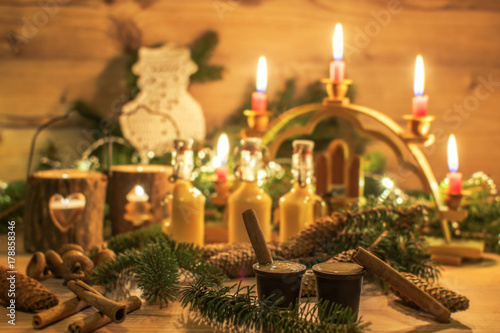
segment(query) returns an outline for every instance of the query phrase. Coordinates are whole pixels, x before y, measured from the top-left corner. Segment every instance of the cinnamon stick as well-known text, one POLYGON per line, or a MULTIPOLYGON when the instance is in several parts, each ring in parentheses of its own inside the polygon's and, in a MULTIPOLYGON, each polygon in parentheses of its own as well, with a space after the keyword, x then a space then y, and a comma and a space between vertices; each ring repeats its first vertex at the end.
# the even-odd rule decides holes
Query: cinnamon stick
POLYGON ((273 262, 273 260, 270 251, 267 246, 263 233, 256 215, 254 209, 250 209, 243 212, 242 214, 245 226, 250 240, 254 249, 255 254, 258 262, 262 265, 269 264, 273 262))
MULTIPOLYGON (((67 332, 74 333, 84 333, 93 331, 111 322, 111 319, 102 312, 98 311, 71 324, 67 327, 67 332)), ((132 296, 120 302, 118 302, 126 308, 126 313, 129 313, 135 310, 140 308, 142 304, 141 300, 136 296, 132 296)))
POLYGON ((67 282, 67 287, 76 294, 79 298, 88 302, 88 303, 104 313, 107 316, 114 322, 118 323, 124 321, 126 316, 125 305, 119 303, 106 298, 98 293, 97 291, 86 284, 80 280, 75 280, 67 282))
MULTIPOLYGON (((60 303, 56 306, 34 315, 32 321, 34 329, 40 329, 45 327, 78 312, 87 307, 91 305, 88 302, 77 297, 75 297, 65 302, 60 303)), ((97 292, 101 294, 105 294, 105 288, 98 286, 93 287, 97 292)))
POLYGON ((450 320, 450 311, 424 291, 420 289, 401 275, 395 270, 384 262, 369 252, 359 246, 351 257, 353 261, 366 268, 367 271, 381 279, 390 285, 397 291, 411 300, 422 309, 436 318, 439 322, 448 323, 450 320))

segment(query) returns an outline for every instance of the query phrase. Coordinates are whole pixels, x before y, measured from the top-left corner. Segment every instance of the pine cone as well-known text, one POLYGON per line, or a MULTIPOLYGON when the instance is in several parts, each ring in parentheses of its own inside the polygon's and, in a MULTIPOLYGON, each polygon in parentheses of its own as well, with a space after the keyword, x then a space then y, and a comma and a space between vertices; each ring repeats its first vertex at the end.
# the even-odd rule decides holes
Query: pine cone
MULTIPOLYGON (((452 312, 463 311, 467 310, 469 307, 469 301, 466 297, 448 289, 434 285, 410 273, 406 273, 402 272, 401 274, 407 279, 418 287, 426 292, 435 299, 452 312)), ((407 298, 391 288, 391 289, 402 301, 408 305, 413 307, 418 308, 418 306, 407 298)))
POLYGON ((305 257, 311 255, 319 249, 328 245, 331 240, 336 237, 341 230, 345 227, 347 219, 343 214, 336 213, 331 216, 319 219, 300 232, 296 239, 284 250, 283 256, 286 258, 290 258, 305 257))
POLYGON ((308 269, 303 276, 302 281, 301 297, 311 297, 316 296, 316 282, 315 275, 312 269, 308 269))
POLYGON ((0 299, 8 305, 10 304, 9 290, 11 282, 8 278, 15 275, 15 293, 16 309, 27 312, 34 312, 39 310, 51 308, 59 303, 57 296, 52 293, 37 281, 21 273, 9 274, 7 267, 0 266, 0 299))
POLYGON ((205 258, 209 258, 223 252, 226 252, 239 249, 251 249, 252 247, 251 243, 247 242, 243 243, 231 243, 229 244, 225 243, 209 244, 204 246, 203 249, 203 257, 205 258))
POLYGON ((224 274, 231 278, 241 278, 254 275, 253 268, 253 264, 257 262, 253 249, 246 249, 236 249, 225 252, 221 252, 211 257, 207 261, 208 263, 213 265, 219 267, 224 274))
POLYGON ((355 249, 351 249, 351 250, 344 251, 336 255, 327 261, 330 262, 343 262, 347 263, 352 262, 351 260, 352 256, 355 251, 355 249))

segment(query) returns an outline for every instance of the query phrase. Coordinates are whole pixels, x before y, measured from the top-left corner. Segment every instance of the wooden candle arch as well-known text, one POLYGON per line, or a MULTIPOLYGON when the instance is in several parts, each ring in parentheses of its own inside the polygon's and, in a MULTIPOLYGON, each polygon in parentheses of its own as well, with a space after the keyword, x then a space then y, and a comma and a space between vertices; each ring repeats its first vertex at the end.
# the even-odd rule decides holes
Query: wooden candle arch
POLYGON ((452 218, 459 221, 463 220, 466 216, 465 212, 450 211, 447 206, 442 203, 439 191, 439 185, 431 168, 420 146, 431 146, 434 142, 434 135, 417 136, 413 133, 409 134, 400 126, 390 118, 381 112, 367 107, 351 104, 348 99, 333 99, 329 96, 321 103, 307 104, 293 108, 283 113, 269 124, 269 128, 262 138, 263 145, 268 145, 271 158, 275 158, 279 148, 286 139, 301 135, 311 135, 320 122, 332 117, 339 117, 353 124, 359 132, 384 142, 393 150, 405 167, 418 176, 426 191, 431 192, 440 216, 442 229, 446 241, 451 241, 451 236, 447 220, 452 218), (304 126, 285 128, 288 123, 295 118, 309 113, 314 113, 304 126), (363 122, 363 118, 370 119, 379 125, 377 128, 367 128, 363 122), (403 155, 403 150, 409 151, 407 155, 403 155), (415 163, 410 160, 410 156, 414 157, 415 163))

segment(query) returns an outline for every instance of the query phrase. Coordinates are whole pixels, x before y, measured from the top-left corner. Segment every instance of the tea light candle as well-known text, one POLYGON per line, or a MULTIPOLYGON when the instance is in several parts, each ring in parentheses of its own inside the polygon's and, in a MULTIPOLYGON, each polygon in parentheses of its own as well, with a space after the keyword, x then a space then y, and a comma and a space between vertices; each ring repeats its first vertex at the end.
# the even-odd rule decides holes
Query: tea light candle
POLYGON ((429 99, 427 95, 424 95, 424 87, 425 77, 423 59, 421 55, 418 55, 416 59, 415 71, 414 78, 414 93, 415 97, 413 97, 412 102, 412 112, 413 116, 418 117, 425 117, 427 113, 429 99))
POLYGON ((447 175, 448 183, 449 187, 448 188, 448 194, 461 194, 462 186, 462 181, 463 177, 462 173, 458 172, 458 156, 455 136, 453 134, 449 136, 448 145, 448 161, 449 171, 450 171, 447 175))
POLYGON ((343 34, 342 25, 338 22, 335 27, 332 41, 333 45, 333 58, 334 60, 330 62, 330 80, 334 83, 340 83, 344 80, 345 76, 345 62, 342 61, 343 57, 343 34))
POLYGON ((217 161, 221 165, 217 167, 215 172, 217 177, 217 181, 222 182, 227 181, 227 178, 229 171, 227 164, 229 157, 229 152, 230 148, 228 136, 224 132, 219 138, 217 146, 217 161))
POLYGON ((256 91, 252 93, 251 99, 252 103, 252 110, 257 111, 267 111, 267 96, 266 92, 267 86, 267 65, 265 56, 260 56, 258 63, 257 74, 256 91))
POLYGON ((72 199, 67 198, 63 198, 59 201, 54 201, 50 202, 50 208, 54 210, 57 209, 61 209, 61 210, 65 209, 69 209, 84 208, 86 203, 87 202, 83 199, 76 198, 72 199))
POLYGON ((138 185, 136 185, 133 190, 128 193, 126 197, 129 202, 147 202, 149 199, 149 197, 145 192, 142 186, 138 185))

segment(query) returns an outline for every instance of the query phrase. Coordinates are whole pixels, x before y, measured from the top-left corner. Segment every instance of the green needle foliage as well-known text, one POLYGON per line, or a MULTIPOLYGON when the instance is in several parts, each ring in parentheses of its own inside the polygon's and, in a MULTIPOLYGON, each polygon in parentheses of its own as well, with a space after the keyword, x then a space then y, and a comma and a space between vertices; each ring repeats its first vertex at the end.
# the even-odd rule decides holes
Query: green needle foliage
POLYGON ((169 243, 159 241, 146 246, 141 252, 137 249, 127 250, 117 256, 114 260, 96 268, 91 278, 93 283, 103 285, 110 289, 119 286, 123 287, 128 281, 134 277, 137 279, 139 287, 148 301, 152 303, 159 302, 161 308, 163 304, 175 299, 175 294, 179 288, 178 281, 179 277, 177 259, 172 253, 172 250, 169 243))
POLYGON ((258 301, 254 290, 255 286, 247 287, 236 285, 223 287, 212 285, 203 278, 183 289, 181 300, 182 306, 197 311, 210 323, 227 329, 240 329, 270 332, 359 332, 369 326, 361 321, 356 322, 356 316, 350 308, 344 309, 337 305, 330 309, 327 304, 313 304, 308 301, 293 308, 283 309, 264 301, 258 301), (323 322, 319 320, 317 313, 329 314, 323 322))
POLYGON ((156 225, 141 229, 133 232, 122 234, 112 238, 108 242, 108 248, 114 251, 117 255, 115 259, 101 266, 96 267, 91 277, 93 283, 105 286, 110 290, 114 288, 124 289, 127 283, 135 278, 138 282, 138 286, 149 301, 153 303, 159 302, 161 306, 174 299, 179 287, 180 273, 184 273, 185 277, 192 279, 200 276, 215 283, 221 282, 224 278, 218 268, 208 264, 202 256, 202 249, 192 244, 176 243, 163 234, 160 225, 156 225))
POLYGON ((146 299, 152 303, 159 301, 161 309, 163 302, 167 303, 175 299, 175 294, 179 289, 178 281, 179 277, 177 262, 176 257, 172 255, 172 251, 169 245, 164 242, 159 242, 149 246, 140 254, 138 258, 140 262, 136 264, 133 270, 138 281, 138 285, 146 299))

